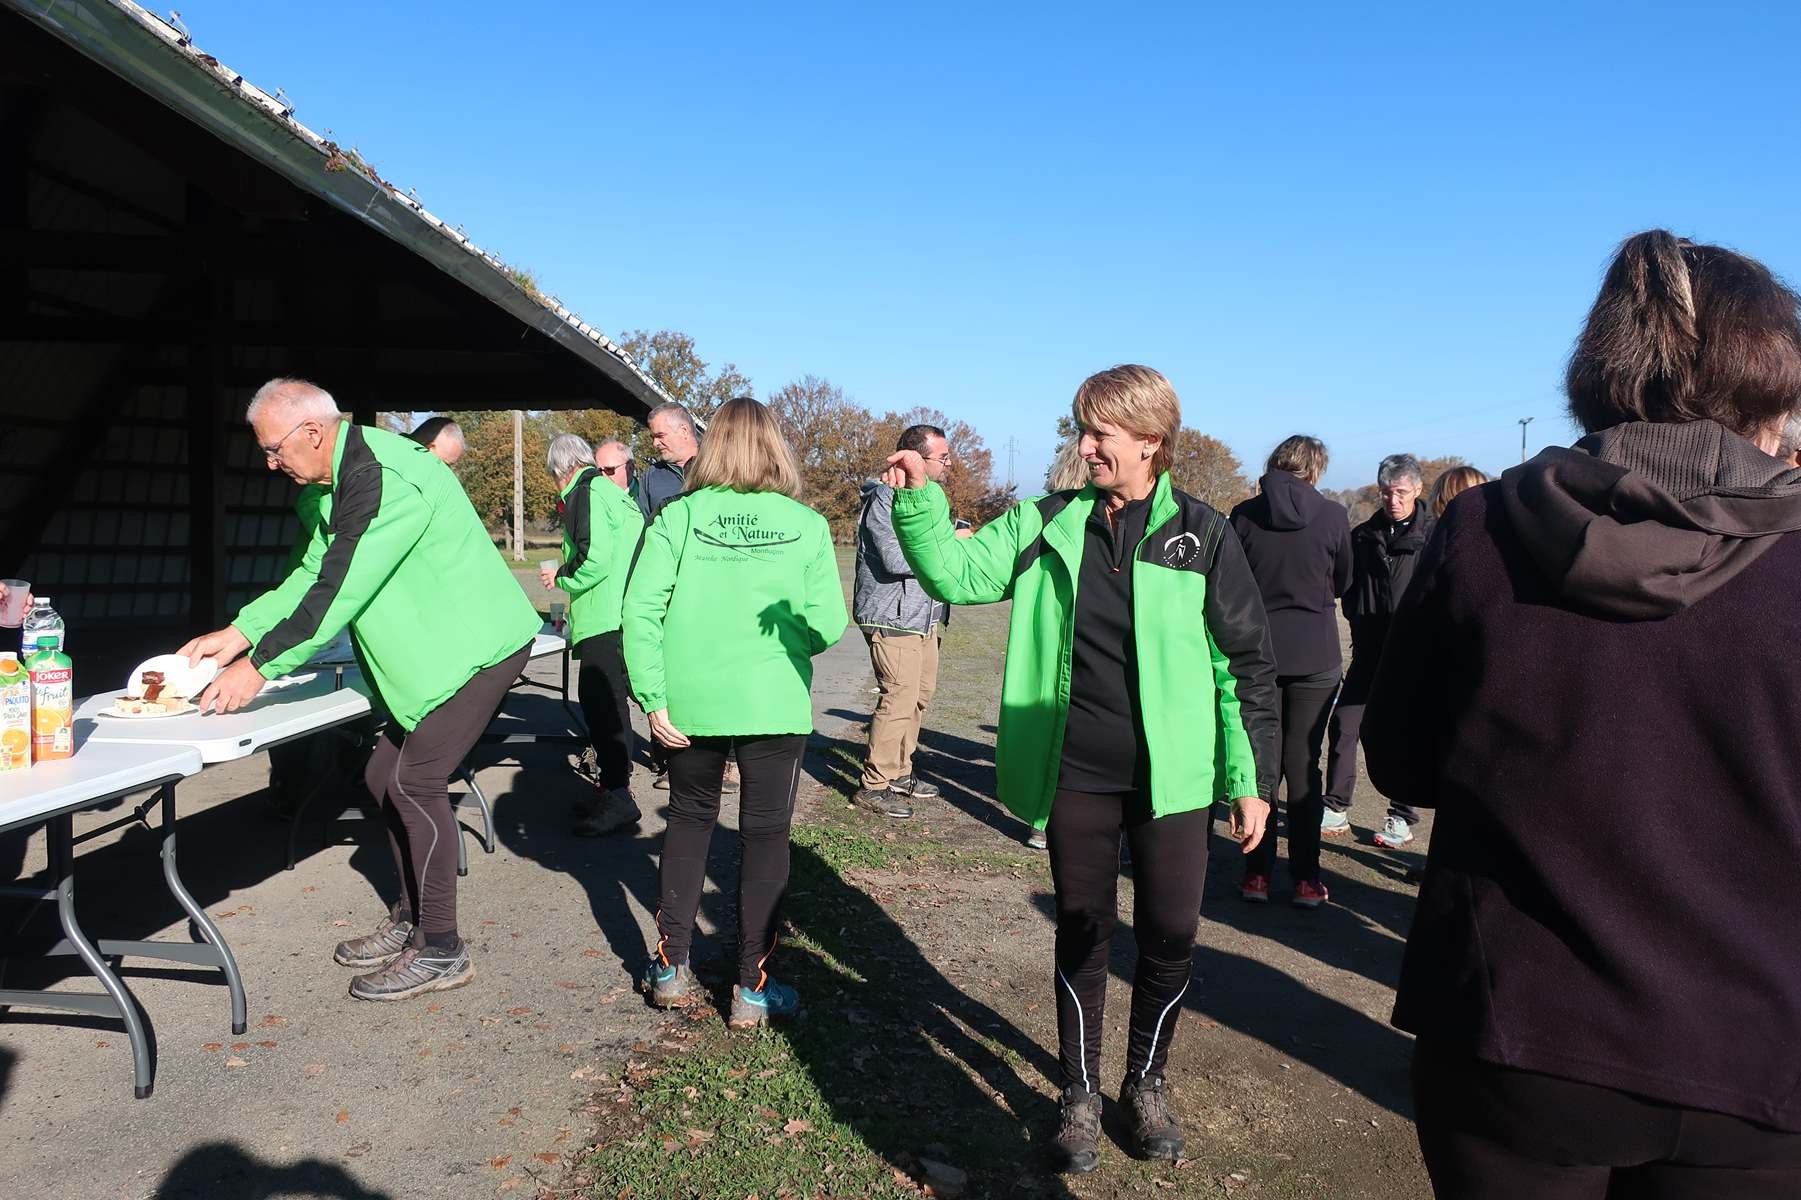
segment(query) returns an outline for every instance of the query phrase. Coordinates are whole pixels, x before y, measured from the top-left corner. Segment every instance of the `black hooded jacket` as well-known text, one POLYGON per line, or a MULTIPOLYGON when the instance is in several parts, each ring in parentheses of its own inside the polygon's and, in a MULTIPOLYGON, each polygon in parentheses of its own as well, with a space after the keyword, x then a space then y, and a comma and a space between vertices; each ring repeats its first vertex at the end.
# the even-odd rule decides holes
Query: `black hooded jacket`
POLYGON ((1318 677, 1336 673, 1341 665, 1340 640, 1334 602, 1351 584, 1353 559, 1347 510, 1292 473, 1275 470, 1259 480, 1259 494, 1235 506, 1230 517, 1261 591, 1275 651, 1278 677, 1318 677))
POLYGON ((1489 1061, 1801 1132, 1801 721, 1801 475, 1714 423, 1622 425, 1543 455, 1450 504, 1389 635, 1361 731, 1371 781, 1386 797, 1438 811, 1424 880, 1403 964, 1394 1023, 1489 1061))

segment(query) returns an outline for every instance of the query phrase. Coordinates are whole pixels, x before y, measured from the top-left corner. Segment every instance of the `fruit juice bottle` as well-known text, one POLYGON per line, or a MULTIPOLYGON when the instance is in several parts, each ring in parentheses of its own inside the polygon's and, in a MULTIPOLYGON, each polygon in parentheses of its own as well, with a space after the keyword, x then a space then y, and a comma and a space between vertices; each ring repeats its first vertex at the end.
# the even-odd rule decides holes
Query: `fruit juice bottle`
POLYGON ((60 639, 52 636, 40 639, 38 652, 26 663, 30 678, 31 701, 32 763, 69 758, 74 754, 72 664, 68 656, 59 651, 60 639))
POLYGON ((0 652, 0 772, 25 769, 31 762, 31 693, 29 675, 18 657, 6 652, 0 652))

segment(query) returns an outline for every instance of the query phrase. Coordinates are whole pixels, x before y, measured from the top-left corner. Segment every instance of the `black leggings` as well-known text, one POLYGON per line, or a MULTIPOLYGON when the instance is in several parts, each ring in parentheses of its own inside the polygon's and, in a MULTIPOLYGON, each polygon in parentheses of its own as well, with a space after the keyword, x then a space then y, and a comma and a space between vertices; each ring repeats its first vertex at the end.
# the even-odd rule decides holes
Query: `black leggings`
POLYGON ((1152 818, 1146 793, 1098 794, 1058 789, 1054 798, 1047 831, 1057 916, 1055 978, 1063 1082, 1096 1093, 1100 1087, 1100 1055, 1111 936, 1118 921, 1117 896, 1122 828, 1130 843, 1134 884, 1134 931, 1139 951, 1134 980, 1126 1069, 1129 1080, 1163 1072, 1188 983, 1208 856, 1209 809, 1152 818))
MULTIPOLYGON (((1380 655, 1380 646, 1360 652, 1354 647, 1351 661, 1329 721, 1329 761, 1325 805, 1340 813, 1349 811, 1354 797, 1357 774, 1357 757, 1361 725, 1380 655)), ((1421 817, 1415 808, 1396 802, 1389 802, 1387 815, 1399 817, 1410 825, 1417 824, 1421 817)))
MULTIPOLYGON (((1324 806, 1321 753, 1337 684, 1301 684, 1278 679, 1281 710, 1281 752, 1290 871, 1295 882, 1319 882, 1321 822, 1324 806)), ((1274 812, 1261 843, 1246 858, 1246 873, 1269 876, 1274 874, 1277 838, 1274 812)))
POLYGON ((694 737, 688 747, 668 751, 670 798, 660 865, 657 955, 665 965, 688 962, 696 913, 704 881, 710 840, 719 812, 722 779, 729 751, 740 766, 739 825, 742 856, 739 890, 739 984, 760 991, 768 979, 763 968, 773 949, 790 867, 789 831, 807 735, 778 735, 763 737, 694 737))
POLYGON ((401 886, 401 913, 415 923, 414 944, 448 948, 456 943, 457 840, 461 834, 448 798, 447 781, 486 729, 528 660, 529 644, 501 662, 480 671, 408 732, 391 719, 368 759, 364 776, 369 791, 383 807, 401 886))
POLYGON ((601 787, 609 791, 628 787, 630 780, 632 730, 627 703, 629 693, 622 650, 622 633, 616 630, 582 639, 575 647, 580 663, 578 698, 598 762, 601 787))
POLYGON ((1419 1141, 1438 1200, 1791 1200, 1801 1194, 1801 1133, 1783 1132, 1722 1114, 1666 1105, 1609 1089, 1481 1062, 1457 1050, 1422 1039, 1416 1046, 1412 1069, 1419 1141))

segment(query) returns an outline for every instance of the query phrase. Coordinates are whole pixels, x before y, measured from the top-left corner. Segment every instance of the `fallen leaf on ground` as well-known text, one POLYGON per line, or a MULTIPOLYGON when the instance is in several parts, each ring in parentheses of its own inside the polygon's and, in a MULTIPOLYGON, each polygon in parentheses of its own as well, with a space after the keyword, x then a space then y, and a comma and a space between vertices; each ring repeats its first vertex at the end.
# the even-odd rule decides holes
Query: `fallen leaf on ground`
POLYGON ((514 1121, 508 1118, 501 1118, 498 1122, 499 1127, 504 1128, 512 1127, 515 1123, 514 1121))
POLYGON ((260 1027, 271 1028, 287 1025, 289 1020, 283 1016, 271 1014, 265 1016, 259 1023, 260 1027))
POLYGON ((558 1165, 561 1161, 561 1156, 554 1153, 545 1152, 534 1155, 534 1158, 538 1161, 550 1165, 558 1165))
POLYGON ((227 919, 233 917, 237 914, 235 910, 229 910, 213 914, 216 919, 227 919))
POLYGON ((302 894, 309 894, 317 892, 317 887, 312 885, 302 887, 302 894))
POLYGON ((494 1157, 489 1160, 490 1167, 496 1169, 503 1169, 511 1162, 511 1155, 494 1157))
POLYGON ((240 1068, 248 1065, 247 1060, 234 1056, 228 1058, 225 1063, 226 1068, 240 1068))
POLYGON ((442 1011, 443 1005, 436 1001, 430 1001, 425 1009, 429 1013, 436 1013, 442 1011))
POLYGON ((514 1106, 508 1109, 508 1113, 510 1116, 517 1117, 521 1115, 522 1111, 521 1107, 514 1106))
POLYGON ((580 990, 584 985, 576 981, 564 980, 559 981, 555 981, 554 986, 567 990, 580 990))
POLYGON ((347 1122, 349 1118, 348 1110, 340 1110, 336 1115, 334 1119, 334 1123, 339 1124, 343 1124, 347 1122))
POLYGON ((569 1044, 560 1044, 558 1047, 558 1052, 562 1054, 568 1054, 573 1053, 574 1047, 569 1044))
POLYGON ((340 919, 331 921, 331 926, 342 928, 350 926, 350 921, 340 919))
POLYGON ((101 1049, 105 1049, 110 1047, 110 1043, 105 1041, 96 1041, 96 1048, 101 1049))
POLYGON ((596 949, 587 949, 582 952, 584 957, 596 958, 603 957, 603 952, 596 949))
POLYGON ((519 1016, 530 1015, 533 1011, 530 1007, 524 1006, 519 1006, 508 1010, 509 1015, 514 1016, 519 1016))
POLYGON ((309 1063, 304 1065, 303 1070, 307 1076, 315 1077, 323 1075, 328 1069, 326 1064, 322 1063, 309 1063))
POLYGON ((203 1050, 210 1052, 217 1052, 223 1049, 223 1044, 216 1042, 210 1042, 203 1045, 203 1050))
POLYGON ((278 1043, 273 1040, 265 1040, 257 1043, 257 1047, 265 1049, 272 1049, 276 1047, 278 1043))
POLYGON ((793 1135, 813 1131, 813 1126, 808 1120, 796 1118, 787 1122, 783 1128, 784 1134, 793 1135))
POLYGON ((235 1052, 241 1052, 250 1049, 250 1043, 243 1041, 232 1044, 231 1049, 235 1052))
POLYGON ((692 1145, 712 1140, 715 1136, 714 1131, 691 1128, 685 1131, 688 1142, 692 1145))

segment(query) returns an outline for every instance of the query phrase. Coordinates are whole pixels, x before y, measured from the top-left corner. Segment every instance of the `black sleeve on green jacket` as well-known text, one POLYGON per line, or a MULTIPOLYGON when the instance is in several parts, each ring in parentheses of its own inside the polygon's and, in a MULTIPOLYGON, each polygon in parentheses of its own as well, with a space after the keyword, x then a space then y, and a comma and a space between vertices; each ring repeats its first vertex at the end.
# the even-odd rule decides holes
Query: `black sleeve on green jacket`
POLYGON ((563 519, 570 536, 572 551, 568 561, 564 562, 556 573, 556 577, 567 578, 574 576, 589 555, 591 532, 592 509, 590 484, 594 469, 588 469, 580 473, 568 494, 563 519))
POLYGON ((1235 682, 1241 717, 1255 760, 1259 795, 1266 800, 1274 799, 1279 773, 1281 732, 1275 658, 1260 590, 1238 538, 1228 529, 1214 540, 1214 558, 1207 571, 1205 621, 1215 644, 1225 654, 1235 682))
MULTIPOLYGON (((372 459, 367 463, 357 463, 335 491, 331 531, 334 536, 321 561, 317 580, 307 591, 292 614, 274 625, 252 650, 251 661, 258 669, 318 635, 326 616, 342 590, 359 543, 380 511, 384 473, 372 459)), ((350 458, 354 447, 347 449, 346 460, 350 458)))

